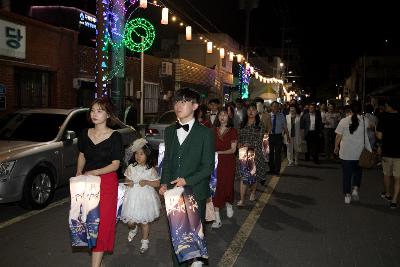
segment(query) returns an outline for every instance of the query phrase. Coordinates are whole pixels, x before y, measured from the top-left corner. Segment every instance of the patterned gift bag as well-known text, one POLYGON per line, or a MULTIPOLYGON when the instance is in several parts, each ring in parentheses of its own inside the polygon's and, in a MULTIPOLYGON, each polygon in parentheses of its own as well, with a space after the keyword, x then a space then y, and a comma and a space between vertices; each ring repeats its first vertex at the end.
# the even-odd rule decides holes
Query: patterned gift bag
POLYGON ((70 183, 71 205, 69 215, 69 223, 71 238, 71 242, 72 246, 88 246, 90 249, 96 245, 99 221, 99 211, 100 189, 101 180, 99 176, 82 175, 70 178, 70 183))
POLYGON ((264 134, 262 144, 262 153, 264 158, 264 162, 269 162, 269 152, 270 154, 269 147, 269 136, 268 134, 264 134))
POLYGON ((163 163, 165 148, 165 143, 160 143, 159 146, 158 162, 157 167, 157 171, 160 178, 162 174, 162 172, 163 163))
POLYGON ((255 149, 252 147, 244 146, 239 149, 239 173, 241 177, 244 184, 246 184, 250 185, 255 183, 256 181, 256 175, 255 154, 255 149))
POLYGON ((219 154, 215 153, 215 165, 214 170, 211 175, 209 185, 210 187, 211 197, 215 197, 214 196, 216 192, 217 182, 217 175, 218 159, 218 155, 219 154))
POLYGON ((121 215, 123 204, 125 199, 126 187, 124 183, 119 183, 118 188, 118 193, 117 208, 117 212, 116 217, 118 223, 119 219, 120 221, 121 215))
POLYGON ((208 254, 207 247, 197 203, 190 187, 184 186, 186 187, 177 187, 167 191, 164 195, 165 203, 169 224, 172 243, 175 253, 179 262, 181 263, 190 259, 197 258, 208 258, 208 254))

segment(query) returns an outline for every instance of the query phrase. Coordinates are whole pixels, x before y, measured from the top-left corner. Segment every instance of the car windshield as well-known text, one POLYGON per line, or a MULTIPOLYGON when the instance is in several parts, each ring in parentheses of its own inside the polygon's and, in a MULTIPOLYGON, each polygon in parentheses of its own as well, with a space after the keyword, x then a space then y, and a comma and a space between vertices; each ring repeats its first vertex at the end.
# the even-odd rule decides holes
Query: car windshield
POLYGON ((34 113, 14 113, 1 121, 0 126, 0 140, 14 140, 40 142, 46 142, 55 139, 61 126, 66 119, 66 115, 58 114, 34 113))
POLYGON ((170 124, 176 121, 176 116, 174 111, 168 111, 170 112, 165 113, 159 118, 158 123, 161 124, 170 124))

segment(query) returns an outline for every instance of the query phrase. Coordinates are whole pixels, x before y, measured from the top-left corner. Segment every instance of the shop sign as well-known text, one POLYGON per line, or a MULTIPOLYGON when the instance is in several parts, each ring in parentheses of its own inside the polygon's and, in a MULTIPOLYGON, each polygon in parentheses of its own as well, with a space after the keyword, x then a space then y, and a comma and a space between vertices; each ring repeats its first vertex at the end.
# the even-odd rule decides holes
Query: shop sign
POLYGON ((26 28, 25 26, 13 23, 0 19, 0 55, 17 58, 24 59, 26 58, 26 28))
POLYGON ((96 24, 97 20, 96 17, 84 12, 80 12, 79 19, 79 26, 81 27, 85 27, 87 28, 96 30, 96 24))

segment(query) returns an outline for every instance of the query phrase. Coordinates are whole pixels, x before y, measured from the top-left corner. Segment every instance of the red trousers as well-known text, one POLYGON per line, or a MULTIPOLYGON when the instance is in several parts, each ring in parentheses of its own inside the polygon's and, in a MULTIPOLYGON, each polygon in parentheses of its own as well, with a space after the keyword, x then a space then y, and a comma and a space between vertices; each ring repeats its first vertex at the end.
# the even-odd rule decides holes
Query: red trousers
POLYGON ((98 231, 98 236, 96 246, 91 250, 94 252, 112 252, 114 247, 115 233, 116 217, 116 213, 118 193, 118 178, 116 172, 101 175, 100 196, 100 219, 98 231))

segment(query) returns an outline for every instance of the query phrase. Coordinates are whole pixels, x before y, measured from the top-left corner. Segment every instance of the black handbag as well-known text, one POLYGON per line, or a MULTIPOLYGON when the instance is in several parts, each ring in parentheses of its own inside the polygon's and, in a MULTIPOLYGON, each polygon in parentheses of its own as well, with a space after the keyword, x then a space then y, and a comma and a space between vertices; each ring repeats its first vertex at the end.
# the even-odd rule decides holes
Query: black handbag
POLYGON ((376 153, 369 151, 365 146, 365 134, 366 136, 365 129, 365 120, 363 115, 364 138, 364 146, 359 159, 359 166, 363 168, 367 168, 367 169, 375 167, 377 163, 377 157, 376 153))

